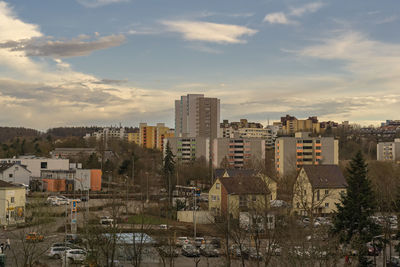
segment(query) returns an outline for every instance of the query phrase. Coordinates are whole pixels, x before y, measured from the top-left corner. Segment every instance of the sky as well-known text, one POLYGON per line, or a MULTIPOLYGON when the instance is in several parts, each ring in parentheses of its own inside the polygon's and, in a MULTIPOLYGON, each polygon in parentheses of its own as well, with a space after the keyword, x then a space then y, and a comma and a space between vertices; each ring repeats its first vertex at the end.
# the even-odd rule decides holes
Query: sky
POLYGON ((275 121, 286 114, 294 115, 299 118, 317 116, 322 120, 347 121, 364 125, 377 124, 388 119, 400 119, 400 17, 398 0, 341 0, 319 1, 275 0, 171 0, 167 1, 155 0, 18 0, 0 1, 0 125, 28 127, 43 130, 53 127, 68 126, 114 125, 135 126, 142 122, 152 124, 163 122, 174 128, 174 100, 189 93, 200 93, 221 99, 221 118, 236 121, 242 118, 264 123, 275 121))

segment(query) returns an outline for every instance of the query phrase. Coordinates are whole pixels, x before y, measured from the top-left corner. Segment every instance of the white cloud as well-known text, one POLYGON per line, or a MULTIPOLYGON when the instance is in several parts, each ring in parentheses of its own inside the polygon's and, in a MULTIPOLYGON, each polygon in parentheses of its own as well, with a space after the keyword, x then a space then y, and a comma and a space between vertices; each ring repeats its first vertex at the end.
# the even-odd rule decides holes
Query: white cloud
POLYGON ((316 2, 314 3, 310 3, 300 7, 292 8, 291 7, 291 11, 289 14, 292 16, 300 17, 307 13, 313 13, 317 11, 324 6, 324 4, 320 2, 316 2))
POLYGON ((111 4, 125 2, 129 2, 129 0, 76 0, 77 2, 86 7, 91 8, 95 8, 111 4))
POLYGON ((169 31, 176 32, 183 34, 183 38, 187 40, 194 41, 200 41, 216 43, 224 44, 233 43, 245 43, 246 41, 239 38, 245 35, 251 36, 258 32, 257 30, 251 29, 243 26, 228 24, 222 24, 206 22, 181 20, 182 21, 165 21, 161 22, 166 26, 169 31))
POLYGON ((121 35, 112 35, 100 37, 94 40, 86 40, 91 37, 85 35, 81 35, 76 39, 68 41, 57 41, 47 38, 34 38, 15 41, 11 41, 0 43, 0 48, 5 48, 13 52, 20 51, 24 51, 27 56, 34 56, 57 57, 55 58, 64 57, 71 57, 88 55, 94 51, 104 49, 121 45, 125 41, 125 36, 120 34, 121 35))
POLYGON ((324 6, 324 4, 320 2, 316 2, 312 3, 309 3, 299 7, 294 7, 290 8, 290 12, 288 13, 280 12, 270 13, 265 16, 263 21, 265 22, 269 22, 271 24, 277 24, 296 25, 299 23, 296 21, 291 19, 291 17, 301 17, 307 13, 313 13, 320 9, 320 8, 324 6))
POLYGON ((294 21, 289 20, 286 15, 282 12, 278 12, 276 13, 272 13, 268 14, 265 16, 263 21, 266 22, 268 22, 272 24, 296 24, 296 22, 294 21))

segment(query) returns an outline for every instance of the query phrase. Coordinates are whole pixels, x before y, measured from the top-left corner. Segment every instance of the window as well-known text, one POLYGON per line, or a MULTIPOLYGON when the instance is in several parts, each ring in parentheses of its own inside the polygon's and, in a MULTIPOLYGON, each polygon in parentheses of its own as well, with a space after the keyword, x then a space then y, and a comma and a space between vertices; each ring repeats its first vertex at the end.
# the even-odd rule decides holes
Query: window
POLYGON ((328 208, 329 207, 329 203, 325 203, 325 207, 328 208))
POLYGON ((307 193, 306 189, 305 191, 304 189, 304 195, 308 194, 307 193))
POLYGON ((296 205, 298 209, 299 207, 300 209, 300 203, 298 201, 296 205))
POLYGON ((257 199, 255 195, 252 196, 252 200, 254 203, 257 199))
POLYGON ((216 183, 216 189, 220 189, 220 183, 216 183))
POLYGON ((15 202, 15 198, 13 197, 11 197, 10 200, 11 203, 14 203, 15 202))
POLYGON ((325 195, 328 195, 329 194, 329 190, 325 190, 325 195))
POLYGON ((12 178, 13 176, 13 174, 11 172, 9 175, 9 178, 12 178))
POLYGON ((317 201, 321 200, 320 199, 320 190, 316 190, 317 196, 317 201))
POLYGON ((47 162, 41 162, 41 169, 47 169, 47 162))
POLYGON ((216 196, 214 195, 211 196, 212 201, 216 201, 216 196))

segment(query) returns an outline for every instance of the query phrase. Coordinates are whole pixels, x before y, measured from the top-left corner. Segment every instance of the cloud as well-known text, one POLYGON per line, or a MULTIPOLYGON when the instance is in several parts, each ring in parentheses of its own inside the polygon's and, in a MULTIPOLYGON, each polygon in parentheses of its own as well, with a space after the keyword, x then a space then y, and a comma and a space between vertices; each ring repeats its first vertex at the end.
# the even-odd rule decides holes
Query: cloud
POLYGON ((265 16, 263 21, 272 24, 298 25, 297 21, 291 19, 291 17, 301 17, 306 14, 309 13, 313 13, 317 11, 324 6, 324 4, 320 2, 315 2, 313 3, 309 3, 299 7, 294 7, 290 8, 290 12, 287 13, 281 12, 270 13, 265 16))
POLYGON ((297 22, 289 20, 286 15, 282 12, 278 12, 276 13, 272 13, 268 14, 265 16, 263 21, 265 22, 269 22, 271 24, 296 24, 297 22))
POLYGON ((384 24, 393 22, 398 20, 398 16, 391 16, 387 17, 377 21, 376 24, 384 24))
POLYGON ((208 22, 194 21, 181 20, 179 21, 163 21, 162 24, 166 26, 169 31, 173 32, 177 32, 182 34, 185 40, 194 41, 199 41, 215 43, 223 44, 236 43, 246 43, 246 41, 239 38, 246 35, 251 36, 258 32, 257 30, 251 29, 243 26, 228 24, 221 24, 208 22))
POLYGON ((292 8, 289 14, 292 16, 300 17, 307 13, 313 13, 317 11, 324 6, 324 4, 320 2, 316 2, 314 3, 310 3, 300 7, 292 8))
POLYGON ((79 3, 84 6, 88 8, 95 8, 111 4, 126 2, 129 2, 129 0, 75 0, 79 3))
POLYGON ((121 45, 125 40, 125 35, 110 35, 97 38, 96 40, 84 40, 90 38, 87 36, 81 36, 76 39, 68 41, 57 41, 49 40, 49 38, 38 38, 26 39, 15 41, 9 41, 0 43, 0 48, 6 48, 13 52, 17 51, 21 51, 25 52, 27 56, 39 56, 60 58, 65 57, 85 56, 90 54, 91 52, 121 45))

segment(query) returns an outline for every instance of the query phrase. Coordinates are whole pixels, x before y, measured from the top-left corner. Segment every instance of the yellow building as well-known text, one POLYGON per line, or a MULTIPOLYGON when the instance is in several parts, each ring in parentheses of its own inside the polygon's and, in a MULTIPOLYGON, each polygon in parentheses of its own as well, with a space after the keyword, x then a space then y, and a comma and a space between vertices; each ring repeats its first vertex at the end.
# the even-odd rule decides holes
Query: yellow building
POLYGON ((293 134, 297 132, 311 132, 317 134, 322 133, 321 125, 318 121, 317 117, 310 117, 307 119, 300 120, 293 116, 286 115, 286 117, 282 117, 281 119, 282 129, 283 134, 287 134, 289 135, 293 134))
POLYGON ((217 178, 209 192, 209 210, 216 215, 223 215, 229 213, 234 218, 238 218, 241 212, 262 212, 269 208, 270 192, 265 182, 260 177, 230 177, 226 178, 217 178))
POLYGON ((139 145, 140 143, 140 141, 139 132, 135 133, 128 133, 127 136, 127 141, 130 143, 134 143, 139 145))
POLYGON ((13 184, 0 180, 0 225, 10 225, 19 223, 23 223, 25 220, 25 211, 26 195, 26 191, 25 187, 21 186, 17 186, 13 184))
POLYGON ((311 211, 314 214, 327 214, 337 211, 335 203, 340 203, 340 195, 346 193, 347 183, 340 169, 337 165, 311 165, 307 166, 303 166, 298 175, 293 190, 293 212, 302 215, 310 215, 311 211))
POLYGON ((140 145, 147 148, 163 150, 164 143, 164 138, 174 137, 174 131, 164 125, 164 123, 159 123, 155 126, 148 126, 147 123, 140 123, 139 130, 139 139, 140 145))

